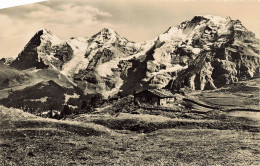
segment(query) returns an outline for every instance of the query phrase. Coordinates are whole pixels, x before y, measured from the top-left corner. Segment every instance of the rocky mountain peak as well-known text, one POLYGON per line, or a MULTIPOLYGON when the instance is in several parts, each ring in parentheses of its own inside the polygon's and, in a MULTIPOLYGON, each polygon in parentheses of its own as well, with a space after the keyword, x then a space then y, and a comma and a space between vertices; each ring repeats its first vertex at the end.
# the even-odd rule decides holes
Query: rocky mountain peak
POLYGON ((51 67, 60 68, 62 67, 63 63, 71 59, 72 57, 73 51, 69 44, 65 41, 62 41, 49 30, 45 28, 43 28, 38 31, 31 39, 27 44, 22 51, 18 56, 11 64, 11 66, 20 69, 26 69, 34 67, 39 68, 51 67))
POLYGON ((196 15, 198 16, 194 16, 193 19, 192 19, 189 21, 187 22, 196 23, 197 25, 201 25, 206 23, 207 24, 211 23, 212 24, 216 25, 221 24, 226 24, 232 20, 230 17, 212 16, 214 15, 196 15))
POLYGON ((41 28, 43 29, 38 30, 35 34, 30 41, 31 41, 35 38, 37 38, 37 40, 41 39, 41 36, 54 36, 52 32, 49 30, 45 28, 41 28))
POLYGON ((36 47, 42 44, 43 43, 50 42, 52 45, 57 44, 61 42, 61 40, 56 37, 51 31, 45 28, 38 30, 36 33, 27 44, 25 47, 26 50, 26 47, 32 46, 36 46, 36 47))
POLYGON ((41 40, 42 42, 47 41, 51 42, 51 45, 57 45, 61 43, 62 42, 57 36, 53 35, 54 34, 50 31, 44 28, 42 31, 43 33, 41 37, 41 40))
POLYGON ((115 32, 116 31, 110 28, 103 28, 100 32, 104 34, 112 34, 117 35, 117 33, 115 32))
POLYGON ((173 42, 179 41, 180 42, 190 41, 190 42, 195 38, 200 38, 203 36, 207 36, 209 35, 213 37, 221 36, 223 34, 227 33, 229 29, 232 24, 232 21, 230 17, 224 17, 209 15, 198 15, 189 21, 182 22, 180 25, 176 26, 172 26, 168 28, 168 30, 159 36, 158 40, 162 42, 168 41, 173 42))
POLYGON ((53 33, 49 30, 45 28, 43 28, 40 30, 38 30, 43 32, 43 34, 48 34, 53 35, 53 33))
POLYGON ((90 41, 93 41, 99 43, 114 43, 123 41, 127 41, 128 40, 124 38, 118 35, 118 34, 115 30, 108 28, 103 28, 102 30, 93 36, 91 37, 90 41))

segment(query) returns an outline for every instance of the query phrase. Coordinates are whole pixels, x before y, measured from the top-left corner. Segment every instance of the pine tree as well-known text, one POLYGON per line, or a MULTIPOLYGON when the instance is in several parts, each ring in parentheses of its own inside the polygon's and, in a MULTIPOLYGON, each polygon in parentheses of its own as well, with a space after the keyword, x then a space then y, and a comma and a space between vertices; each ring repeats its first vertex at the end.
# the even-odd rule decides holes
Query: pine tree
POLYGON ((67 103, 66 105, 64 105, 63 109, 60 114, 62 118, 63 117, 66 115, 67 115, 71 114, 70 109, 67 103))

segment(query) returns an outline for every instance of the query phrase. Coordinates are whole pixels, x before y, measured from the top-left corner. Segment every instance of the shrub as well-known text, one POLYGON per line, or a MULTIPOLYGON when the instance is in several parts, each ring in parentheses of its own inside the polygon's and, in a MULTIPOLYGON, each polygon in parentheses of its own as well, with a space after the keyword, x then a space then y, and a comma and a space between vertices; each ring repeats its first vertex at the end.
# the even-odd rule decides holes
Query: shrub
POLYGON ((184 102, 183 104, 186 109, 191 110, 193 108, 193 104, 190 102, 184 102))

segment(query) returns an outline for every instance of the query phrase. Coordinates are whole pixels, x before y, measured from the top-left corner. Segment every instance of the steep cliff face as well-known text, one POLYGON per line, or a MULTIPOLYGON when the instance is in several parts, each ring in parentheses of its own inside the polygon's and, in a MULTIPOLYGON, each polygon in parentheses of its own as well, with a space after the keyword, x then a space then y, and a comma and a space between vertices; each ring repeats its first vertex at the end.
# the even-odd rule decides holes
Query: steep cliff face
POLYGON ((41 43, 41 41, 40 36, 43 35, 43 30, 37 32, 34 36, 25 47, 24 49, 18 56, 18 57, 9 65, 18 69, 27 69, 32 67, 36 67, 38 61, 38 57, 37 48, 41 43))
MULTIPOLYGON (((259 41, 252 32, 248 31, 241 23, 240 21, 227 18, 216 19, 216 17, 210 16, 203 16, 193 18, 199 21, 201 26, 201 22, 205 22, 205 25, 201 27, 201 30, 193 38, 192 46, 200 47, 201 49, 195 60, 191 62, 187 69, 181 72, 175 80, 171 80, 168 86, 170 89, 174 89, 186 86, 196 90, 213 89, 221 87, 228 84, 258 76, 259 56, 259 41)), ((191 24, 188 21, 185 27, 191 24)))
POLYGON ((64 42, 59 39, 49 31, 45 29, 38 31, 25 47, 24 49, 12 63, 10 64, 11 66, 22 70, 34 67, 39 68, 43 68, 52 67, 60 69, 63 65, 65 63, 72 59, 73 55, 73 51, 71 47, 68 43, 64 42))

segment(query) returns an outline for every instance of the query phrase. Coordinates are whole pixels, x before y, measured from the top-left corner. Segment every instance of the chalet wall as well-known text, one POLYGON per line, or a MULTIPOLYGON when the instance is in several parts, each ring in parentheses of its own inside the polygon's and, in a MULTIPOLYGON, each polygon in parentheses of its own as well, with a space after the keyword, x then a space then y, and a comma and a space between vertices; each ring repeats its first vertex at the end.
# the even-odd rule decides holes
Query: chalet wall
POLYGON ((173 104, 175 100, 175 98, 173 97, 161 97, 155 94, 148 91, 144 91, 134 95, 134 99, 135 101, 139 101, 141 103, 149 103, 154 105, 158 105, 169 106, 173 104))
POLYGON ((160 101, 160 105, 164 106, 168 106, 173 104, 175 102, 175 98, 161 98, 160 101))
POLYGON ((142 103, 143 102, 150 103, 154 105, 158 105, 160 100, 158 97, 143 96, 136 96, 134 100, 137 101, 141 102, 142 103))

